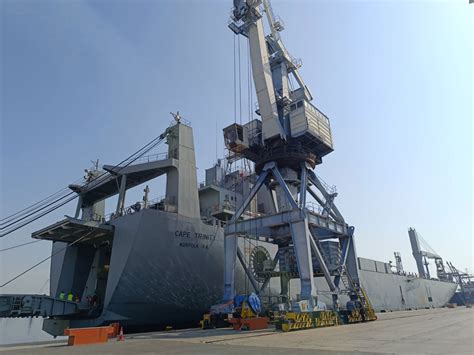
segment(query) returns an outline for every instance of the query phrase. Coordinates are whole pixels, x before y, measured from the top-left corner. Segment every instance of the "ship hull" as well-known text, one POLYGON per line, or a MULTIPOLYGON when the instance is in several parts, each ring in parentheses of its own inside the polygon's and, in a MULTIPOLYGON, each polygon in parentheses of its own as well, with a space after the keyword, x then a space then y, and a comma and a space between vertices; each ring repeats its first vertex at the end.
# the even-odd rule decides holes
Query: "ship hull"
MULTIPOLYGON (((181 326, 196 326, 204 313, 209 310, 210 305, 215 304, 221 299, 223 292, 223 229, 217 226, 207 225, 198 220, 171 213, 150 209, 146 209, 113 221, 115 232, 111 260, 102 314, 96 319, 74 319, 69 323, 73 327, 78 327, 105 324, 118 321, 126 327, 135 329, 158 328, 170 325, 174 327, 181 326)), ((243 292, 244 281, 242 268, 237 268, 237 284, 243 292)))
MULTIPOLYGON (((431 280, 408 276, 389 273, 381 273, 359 269, 359 275, 361 284, 366 292, 371 303, 376 312, 386 312, 441 307, 445 306, 449 301, 455 292, 457 286, 455 283, 436 280, 431 280)), ((316 278, 316 288, 323 293, 317 297, 319 300, 331 306, 332 301, 327 284, 323 278, 316 278)), ((343 295, 340 298, 342 305, 349 299, 343 295)), ((291 288, 298 288, 298 284, 296 281, 291 288)))
POLYGON ((376 311, 393 311, 442 307, 447 304, 458 286, 454 283, 436 280, 431 280, 395 274, 386 274, 370 271, 360 270, 360 276, 362 285, 367 292, 368 296, 376 311))
MULTIPOLYGON (((184 326, 195 326, 210 306, 220 301, 223 293, 224 238, 222 228, 205 224, 200 221, 175 214, 151 209, 146 209, 114 221, 115 230, 111 261, 102 313, 97 319, 76 319, 70 321, 70 327, 79 327, 106 324, 117 321, 130 329, 142 330, 149 329, 157 329, 167 326, 179 327, 184 326)), ((364 270, 359 268, 359 277, 376 311, 391 311, 444 306, 454 294, 456 287, 454 283, 423 279, 394 274, 386 270, 382 272, 364 270)), ((236 275, 236 283, 237 291, 243 293, 251 292, 251 286, 245 279, 243 269, 238 265, 236 275)), ((318 299, 331 305, 331 295, 323 278, 315 278, 317 289, 323 291, 318 299)), ((295 297, 298 289, 298 280, 291 281, 290 290, 295 297)), ((277 279, 272 279, 270 294, 275 294, 279 284, 277 279)), ((244 251, 248 250, 249 246, 241 245, 244 251)))

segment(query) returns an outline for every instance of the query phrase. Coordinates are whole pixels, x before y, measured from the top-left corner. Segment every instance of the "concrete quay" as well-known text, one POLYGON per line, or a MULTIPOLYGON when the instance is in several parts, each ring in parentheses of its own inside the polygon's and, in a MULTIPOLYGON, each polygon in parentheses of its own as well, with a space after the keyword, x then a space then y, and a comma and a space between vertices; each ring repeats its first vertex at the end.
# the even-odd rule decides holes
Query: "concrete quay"
POLYGON ((31 345, 21 345, 0 347, 0 353, 23 354, 128 354, 132 353, 163 354, 280 354, 344 354, 348 353, 371 354, 474 354, 474 308, 459 307, 452 309, 448 308, 384 313, 378 314, 379 320, 372 322, 283 333, 272 329, 252 332, 236 331, 229 329, 202 330, 192 329, 126 335, 124 342, 118 342, 112 339, 106 344, 69 347, 62 343, 31 345))

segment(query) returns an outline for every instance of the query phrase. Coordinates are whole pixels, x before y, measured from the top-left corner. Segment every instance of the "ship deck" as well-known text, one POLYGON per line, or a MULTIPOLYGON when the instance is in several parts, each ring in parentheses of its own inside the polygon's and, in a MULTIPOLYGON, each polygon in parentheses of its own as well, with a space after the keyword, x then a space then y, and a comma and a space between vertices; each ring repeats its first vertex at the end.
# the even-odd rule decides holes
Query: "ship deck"
POLYGON ((228 329, 205 330, 191 329, 126 335, 124 342, 110 341, 106 344, 70 347, 65 346, 65 342, 57 343, 0 347, 0 351, 16 354, 71 354, 118 354, 141 353, 203 354, 242 353, 277 354, 313 354, 317 352, 323 354, 359 353, 434 354, 444 353, 469 354, 473 353, 474 308, 460 307, 452 309, 447 308, 385 313, 378 313, 379 319, 374 322, 305 330, 283 333, 272 330, 241 332, 228 329))

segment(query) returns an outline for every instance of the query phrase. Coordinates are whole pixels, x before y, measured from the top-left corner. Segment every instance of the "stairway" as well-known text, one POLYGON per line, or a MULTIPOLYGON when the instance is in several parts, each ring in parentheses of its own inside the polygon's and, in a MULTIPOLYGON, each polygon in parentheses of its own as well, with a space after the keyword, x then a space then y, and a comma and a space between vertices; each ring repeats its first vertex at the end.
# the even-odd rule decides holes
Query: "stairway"
POLYGON ((360 285, 360 284, 355 282, 350 276, 346 269, 345 265, 340 268, 339 274, 340 280, 344 286, 345 289, 348 294, 355 294, 360 302, 365 314, 366 320, 374 320, 377 318, 375 312, 365 291, 360 285))

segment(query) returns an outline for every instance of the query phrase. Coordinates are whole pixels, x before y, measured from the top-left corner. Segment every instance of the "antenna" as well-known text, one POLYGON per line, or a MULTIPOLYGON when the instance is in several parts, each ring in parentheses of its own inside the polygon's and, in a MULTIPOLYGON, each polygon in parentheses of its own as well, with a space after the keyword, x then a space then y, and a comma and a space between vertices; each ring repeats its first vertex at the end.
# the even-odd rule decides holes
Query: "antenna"
POLYGON ((94 170, 98 170, 99 168, 99 160, 98 158, 95 160, 91 160, 92 165, 92 169, 94 170))
POLYGON ((170 112, 170 113, 178 124, 180 123, 182 118, 179 113, 179 111, 175 112, 177 113, 170 112))

